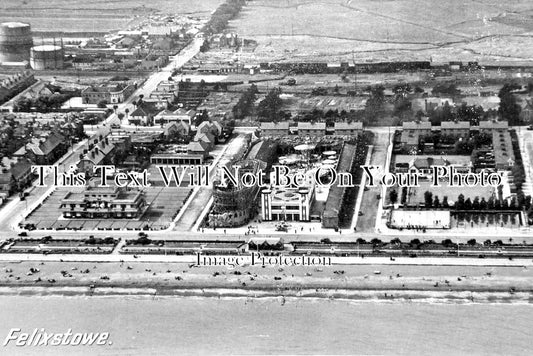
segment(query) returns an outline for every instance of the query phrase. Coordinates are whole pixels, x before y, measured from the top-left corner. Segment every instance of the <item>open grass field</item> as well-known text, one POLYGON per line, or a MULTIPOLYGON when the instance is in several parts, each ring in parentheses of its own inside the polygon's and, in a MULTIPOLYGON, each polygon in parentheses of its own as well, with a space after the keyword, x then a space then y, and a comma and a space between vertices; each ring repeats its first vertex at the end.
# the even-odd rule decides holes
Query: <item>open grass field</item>
POLYGON ((33 31, 44 32, 62 31, 67 32, 104 32, 121 29, 134 24, 139 17, 144 17, 156 12, 207 17, 224 0, 207 0, 197 1, 175 0, 153 0, 148 2, 140 0, 94 0, 90 1, 74 0, 0 0, 0 22, 11 21, 20 21, 30 23, 33 31))
POLYGON ((286 60, 313 58, 317 60, 351 60, 353 55, 356 61, 373 60, 428 60, 473 59, 525 59, 532 54, 533 37, 529 35, 533 29, 533 3, 528 0, 517 0, 505 3, 494 0, 465 1, 461 0, 442 1, 438 0, 256 0, 250 2, 230 25, 241 36, 255 39, 260 43, 254 54, 261 59, 286 60), (515 50, 509 53, 509 47, 515 50))
POLYGON ((424 193, 429 190, 433 195, 433 199, 437 195, 442 203, 444 196, 448 197, 449 204, 458 200, 458 195, 463 194, 466 199, 470 198, 472 202, 477 197, 487 200, 494 194, 496 194, 495 189, 489 186, 485 187, 478 186, 472 187, 449 187, 445 181, 441 187, 432 187, 429 181, 420 181, 420 187, 414 188, 410 188, 409 191, 408 203, 412 204, 423 203, 425 202, 424 193))

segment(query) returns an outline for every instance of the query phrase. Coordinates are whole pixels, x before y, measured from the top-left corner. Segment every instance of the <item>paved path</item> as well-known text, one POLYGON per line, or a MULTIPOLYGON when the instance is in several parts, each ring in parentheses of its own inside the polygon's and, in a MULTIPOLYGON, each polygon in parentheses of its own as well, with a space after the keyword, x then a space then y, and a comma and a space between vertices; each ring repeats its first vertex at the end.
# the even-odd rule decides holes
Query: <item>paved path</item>
POLYGON ((523 185, 523 189, 524 195, 528 195, 533 196, 533 131, 522 129, 518 131, 519 144, 521 151, 524 168, 526 177, 523 185))
MULTIPOLYGON (((379 211, 378 207, 381 201, 376 198, 382 194, 382 188, 380 184, 375 187, 369 187, 368 190, 364 191, 361 204, 362 208, 361 211, 363 215, 358 217, 357 226, 357 232, 373 232, 375 228, 376 218, 379 211)), ((370 165, 376 165, 374 166, 384 167, 386 163, 387 151, 389 139, 388 132, 375 131, 374 143, 370 165)))
MULTIPOLYGON (((533 266, 533 259, 490 259, 468 258, 419 258, 397 257, 392 260, 388 257, 355 257, 331 257, 331 264, 338 265, 401 265, 424 266, 471 266, 494 267, 514 267, 533 266)), ((103 263, 110 262, 121 262, 136 263, 149 262, 194 263, 197 259, 197 255, 129 255, 109 254, 105 255, 99 254, 86 254, 79 255, 75 254, 57 255, 29 254, 0 254, 0 261, 5 262, 19 262, 23 261, 42 262, 99 262, 103 263)))

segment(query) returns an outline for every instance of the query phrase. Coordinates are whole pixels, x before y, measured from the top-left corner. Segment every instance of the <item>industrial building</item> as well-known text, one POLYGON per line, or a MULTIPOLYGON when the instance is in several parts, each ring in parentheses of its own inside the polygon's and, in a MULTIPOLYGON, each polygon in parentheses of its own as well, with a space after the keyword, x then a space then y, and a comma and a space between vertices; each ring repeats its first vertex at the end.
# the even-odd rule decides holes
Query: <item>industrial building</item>
POLYGON ((33 45, 33 42, 31 28, 29 24, 17 22, 8 22, 0 24, 0 62, 21 62, 30 60, 30 50, 33 45))
POLYGON ((63 47, 55 44, 46 44, 37 46, 31 48, 30 61, 31 67, 35 70, 48 70, 63 69, 64 65, 64 52, 63 47))

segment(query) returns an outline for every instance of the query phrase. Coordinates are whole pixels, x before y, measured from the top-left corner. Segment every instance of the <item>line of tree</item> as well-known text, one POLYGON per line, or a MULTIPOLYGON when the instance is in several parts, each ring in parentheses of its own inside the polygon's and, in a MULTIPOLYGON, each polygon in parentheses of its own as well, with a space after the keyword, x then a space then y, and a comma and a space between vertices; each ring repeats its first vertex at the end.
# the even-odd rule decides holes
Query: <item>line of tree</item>
MULTIPOLYGON (((506 199, 499 199, 491 196, 487 201, 484 197, 480 198, 476 196, 473 201, 469 198, 465 198, 464 194, 460 194, 452 207, 456 210, 470 210, 474 211, 493 210, 519 210, 523 208, 528 211, 532 205, 532 200, 531 196, 526 196, 520 200, 514 197, 510 201, 506 199)), ((438 196, 434 196, 429 190, 424 193, 424 206, 429 209, 434 208, 434 209, 443 208, 452 208, 448 202, 448 197, 444 196, 441 202, 438 196)))
POLYGON ((74 96, 72 93, 67 94, 58 94, 44 95, 40 96, 36 99, 32 99, 24 97, 19 99, 15 102, 13 107, 13 111, 18 112, 30 112, 34 108, 38 112, 44 113, 60 109, 63 104, 68 100, 74 96))
POLYGON ((212 15, 210 19, 204 27, 203 32, 209 35, 210 34, 219 33, 223 31, 226 27, 229 21, 235 17, 240 11, 245 4, 245 0, 227 0, 219 6, 212 15))

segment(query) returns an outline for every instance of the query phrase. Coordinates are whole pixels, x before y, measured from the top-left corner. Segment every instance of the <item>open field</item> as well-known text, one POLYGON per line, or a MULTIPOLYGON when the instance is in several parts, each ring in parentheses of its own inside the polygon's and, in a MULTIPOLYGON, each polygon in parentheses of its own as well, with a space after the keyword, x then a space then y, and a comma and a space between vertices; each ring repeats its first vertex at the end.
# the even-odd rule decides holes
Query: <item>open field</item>
POLYGON ((182 0, 173 1, 163 0, 155 0, 148 2, 137 0, 95 0, 90 2, 78 0, 34 0, 30 1, 24 0, 0 0, 0 21, 19 21, 31 23, 33 31, 46 32, 62 31, 67 32, 104 32, 121 29, 136 23, 136 19, 157 12, 207 17, 223 0, 186 1, 182 0))
POLYGON ((531 57, 533 37, 523 35, 533 30, 533 4, 526 0, 519 0, 503 5, 493 0, 484 0, 468 2, 457 0, 443 2, 435 0, 374 1, 368 0, 357 1, 347 0, 278 0, 270 1, 261 0, 248 3, 236 20, 229 24, 240 36, 257 40, 259 45, 255 52, 257 60, 293 60, 297 59, 332 60, 362 61, 369 60, 389 61, 398 60, 449 60, 458 58, 464 60, 509 59, 522 59, 531 57), (515 51, 509 52, 506 48, 512 45, 515 51))
POLYGON ((491 197, 493 193, 497 194, 494 188, 490 186, 484 187, 480 186, 468 187, 449 187, 446 182, 442 183, 441 187, 432 187, 430 181, 420 181, 420 187, 414 188, 410 188, 409 191, 408 203, 412 204, 423 203, 425 202, 424 193, 429 190, 433 195, 433 199, 437 195, 442 203, 444 196, 448 197, 448 202, 450 203, 455 202, 460 194, 464 195, 465 199, 469 198, 473 201, 475 197, 484 198, 487 200, 491 197))

